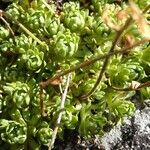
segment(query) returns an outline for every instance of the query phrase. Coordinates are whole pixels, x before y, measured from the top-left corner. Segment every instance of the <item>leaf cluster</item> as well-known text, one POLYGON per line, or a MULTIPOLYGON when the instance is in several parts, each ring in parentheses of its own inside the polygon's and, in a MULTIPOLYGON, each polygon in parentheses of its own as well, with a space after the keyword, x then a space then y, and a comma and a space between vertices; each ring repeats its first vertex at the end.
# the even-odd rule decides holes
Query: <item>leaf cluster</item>
MULTIPOLYGON (((97 134, 103 135, 106 130, 107 126, 114 126, 126 116, 134 115, 135 107, 131 100, 137 94, 136 90, 116 90, 120 88, 128 88, 132 81, 136 81, 141 83, 148 82, 150 78, 150 47, 148 41, 142 44, 125 53, 112 54, 108 63, 101 81, 94 93, 89 97, 82 99, 82 95, 87 93, 92 89, 96 82, 99 75, 98 72, 103 68, 104 60, 98 60, 86 66, 76 69, 72 69, 73 67, 97 57, 106 55, 112 47, 115 36, 128 19, 132 16, 129 4, 121 0, 119 4, 112 0, 93 0, 89 3, 85 1, 76 1, 62 2, 61 10, 58 6, 58 4, 53 1, 44 4, 43 0, 23 1, 16 0, 9 5, 4 12, 4 16, 0 16, 2 22, 0 25, 0 66, 1 70, 0 75, 0 137, 1 139, 0 146, 8 148, 11 146, 16 149, 39 149, 43 145, 49 145, 58 115, 62 111, 63 111, 62 121, 59 126, 58 137, 62 139, 65 129, 77 130, 82 137, 91 137, 97 134), (61 95, 61 88, 65 88, 66 74, 56 80, 52 84, 47 86, 42 89, 43 93, 41 93, 40 83, 46 81, 53 76, 70 69, 72 73, 72 77, 67 96, 64 110, 60 111, 61 95), (47 116, 41 115, 43 111, 47 116), (109 12, 107 15, 103 12, 109 12)), ((135 43, 145 38, 141 32, 140 25, 134 17, 129 27, 124 30, 122 36, 119 38, 114 50, 119 50, 130 47, 135 43)), ((140 90, 140 97, 146 99, 150 98, 150 88, 147 87, 140 90)), ((148 1, 136 1, 136 5, 142 10, 148 5, 148 1)), ((149 20, 150 14, 146 12, 143 17, 147 23, 149 20)))

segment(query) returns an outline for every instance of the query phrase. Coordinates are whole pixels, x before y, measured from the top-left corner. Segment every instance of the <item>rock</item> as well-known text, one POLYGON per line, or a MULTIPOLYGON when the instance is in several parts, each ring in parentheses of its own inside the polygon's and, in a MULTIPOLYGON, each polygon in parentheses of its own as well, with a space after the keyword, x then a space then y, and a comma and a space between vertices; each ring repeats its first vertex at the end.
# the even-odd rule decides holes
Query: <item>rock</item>
POLYGON ((150 107, 145 107, 144 109, 140 110, 136 110, 135 115, 135 116, 130 119, 125 119, 125 121, 123 125, 118 125, 108 133, 107 133, 102 137, 101 142, 102 140, 102 145, 104 146, 106 150, 150 150, 150 107))

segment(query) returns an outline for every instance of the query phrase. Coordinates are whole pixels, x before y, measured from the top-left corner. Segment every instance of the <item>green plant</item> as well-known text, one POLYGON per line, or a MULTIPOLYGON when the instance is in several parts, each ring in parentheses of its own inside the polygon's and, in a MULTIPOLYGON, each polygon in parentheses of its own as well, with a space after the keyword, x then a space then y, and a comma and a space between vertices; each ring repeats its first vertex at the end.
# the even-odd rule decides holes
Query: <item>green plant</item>
POLYGON ((0 128, 2 141, 0 145, 2 147, 18 149, 39 149, 43 145, 48 146, 53 139, 54 141, 53 133, 58 130, 58 138, 63 138, 64 129, 78 130, 81 136, 90 137, 96 134, 103 135, 105 126, 109 125, 113 126, 125 116, 133 115, 135 110, 135 105, 129 100, 136 94, 136 90, 140 91, 143 98, 150 98, 149 86, 150 84, 149 78, 150 74, 149 69, 150 64, 149 59, 150 52, 149 41, 150 30, 148 24, 149 15, 148 11, 150 6, 148 2, 139 1, 135 4, 131 0, 129 4, 123 1, 117 4, 113 0, 107 1, 94 0, 86 6, 86 1, 74 1, 62 3, 62 10, 58 10, 56 2, 47 3, 43 0, 23 1, 16 1, 9 5, 5 11, 1 11, 0 18, 2 22, 0 26, 0 65, 1 69, 0 76, 0 128), (59 127, 54 128, 59 117, 59 127), (68 83, 68 74, 72 76, 68 83), (65 84, 69 84, 67 89, 65 84), (147 9, 143 10, 144 6, 147 9), (141 10, 137 7, 140 6, 141 10))

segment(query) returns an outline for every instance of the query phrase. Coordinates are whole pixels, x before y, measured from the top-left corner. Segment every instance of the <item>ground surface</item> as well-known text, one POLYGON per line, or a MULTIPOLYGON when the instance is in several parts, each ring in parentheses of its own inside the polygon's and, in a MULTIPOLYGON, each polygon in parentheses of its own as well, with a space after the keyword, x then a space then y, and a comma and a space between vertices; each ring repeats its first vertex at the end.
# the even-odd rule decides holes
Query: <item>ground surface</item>
POLYGON ((135 114, 136 115, 131 118, 126 118, 123 125, 119 124, 109 132, 107 133, 101 138, 96 137, 88 141, 83 139, 76 134, 72 132, 66 132, 65 139, 65 141, 56 141, 55 146, 55 150, 150 150, 150 106, 147 105, 142 108, 137 108, 135 114))

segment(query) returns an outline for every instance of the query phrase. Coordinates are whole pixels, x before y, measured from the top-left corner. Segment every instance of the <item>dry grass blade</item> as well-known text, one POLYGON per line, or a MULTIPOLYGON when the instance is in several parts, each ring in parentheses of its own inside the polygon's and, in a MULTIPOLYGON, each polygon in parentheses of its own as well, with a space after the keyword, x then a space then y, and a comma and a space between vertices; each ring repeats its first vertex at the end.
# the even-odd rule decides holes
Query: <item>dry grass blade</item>
POLYGON ((131 15, 133 19, 137 24, 139 29, 139 31, 143 36, 144 38, 149 39, 150 39, 150 28, 147 22, 142 13, 142 12, 138 7, 133 1, 129 1, 131 11, 131 15))
MULTIPOLYGON (((10 16, 12 15, 3 11, 3 15, 7 18, 8 18, 14 21, 23 31, 31 37, 38 43, 43 46, 45 45, 45 43, 39 39, 30 31, 22 24, 12 16, 10 16)), ((8 25, 9 25, 9 24, 8 23, 8 25)))
POLYGON ((4 11, 0 10, 0 18, 5 24, 11 33, 14 38, 14 33, 9 24, 3 17, 3 12, 4 11))
MULTIPOLYGON (((50 141, 48 150, 51 150, 53 147, 56 137, 60 122, 61 122, 62 114, 63 116, 63 111, 60 111, 60 112, 57 119, 55 127, 53 132, 51 141, 50 141)), ((71 76, 70 72, 67 78, 66 85, 63 93, 62 94, 60 108, 60 110, 64 110, 64 106, 67 94, 68 89, 71 76)))

